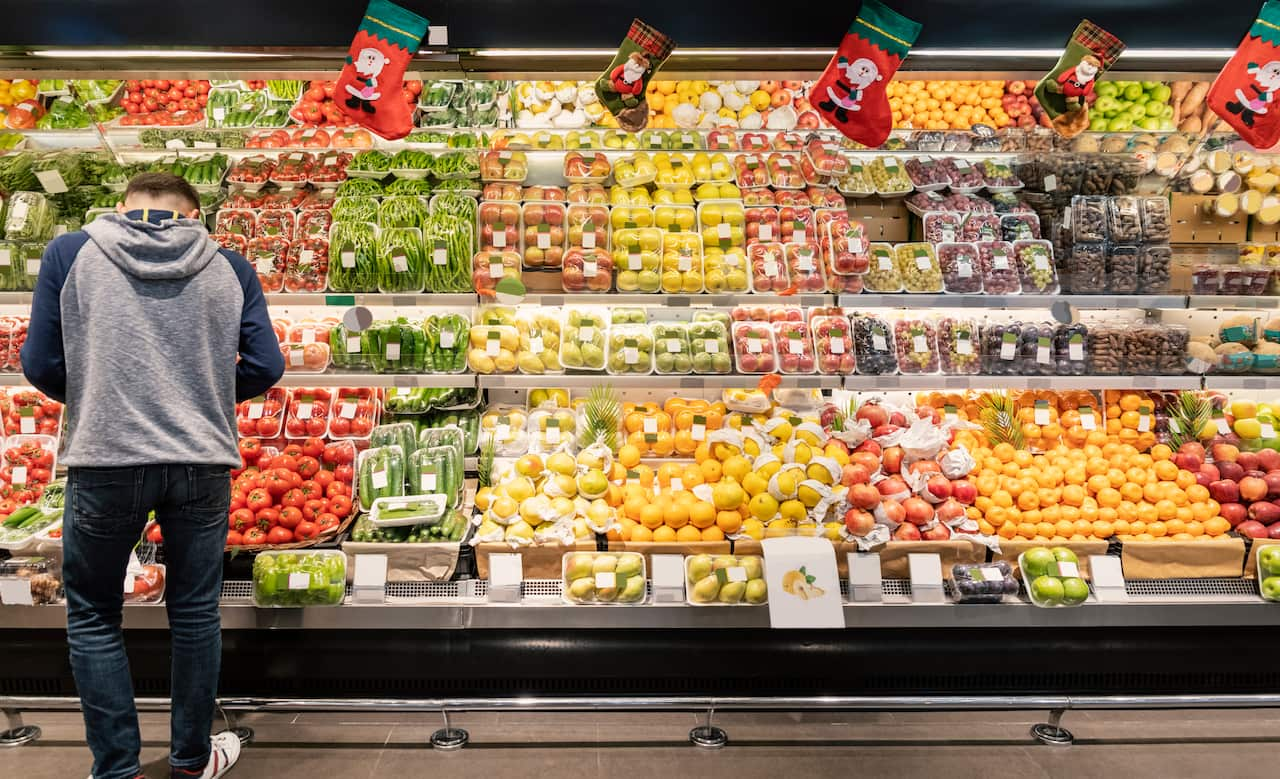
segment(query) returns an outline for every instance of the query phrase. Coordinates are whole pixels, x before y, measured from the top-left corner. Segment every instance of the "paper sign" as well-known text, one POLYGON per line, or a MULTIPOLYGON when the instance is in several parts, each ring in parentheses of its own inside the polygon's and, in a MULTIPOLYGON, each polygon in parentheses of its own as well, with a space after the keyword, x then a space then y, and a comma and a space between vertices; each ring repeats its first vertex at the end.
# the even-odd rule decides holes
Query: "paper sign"
POLYGON ((520 600, 523 577, 522 558, 520 554, 490 554, 489 588, 488 600, 498 602, 516 602, 520 600))
MULTIPOLYGON (((29 579, 13 577, 15 578, 0 578, 0 602, 6 605, 25 606, 30 606, 34 604, 31 592, 29 579)), ((132 576, 126 578, 132 586, 132 576)))
POLYGON ((655 554, 650 556, 650 571, 653 587, 654 601, 658 603, 667 603, 682 602, 684 598, 684 561, 682 555, 664 554, 655 554))
POLYGON ((1121 558, 1115 556, 1101 555, 1091 555, 1089 559, 1091 576, 1094 594, 1098 602, 1128 602, 1129 598, 1126 590, 1122 567, 1121 558))
POLYGON ((849 576, 849 588, 851 600, 855 602, 880 602, 882 598, 881 562, 879 553, 849 553, 847 557, 849 576))
POLYGON ((11 482, 15 485, 25 485, 28 479, 27 468, 24 466, 16 466, 12 468, 11 475, 11 482))
POLYGON ((943 586, 940 555, 935 554, 910 553, 908 557, 909 572, 912 589, 912 601, 918 603, 943 602, 945 598, 943 586))
POLYGON ((355 564, 353 576, 353 586, 358 589, 362 588, 383 589, 386 583, 387 573, 387 554, 356 554, 355 559, 355 564))
POLYGON ((767 538, 762 542, 769 593, 769 609, 771 626, 775 628, 844 628, 845 622, 841 599, 840 584, 833 545, 825 538, 800 537, 767 538))

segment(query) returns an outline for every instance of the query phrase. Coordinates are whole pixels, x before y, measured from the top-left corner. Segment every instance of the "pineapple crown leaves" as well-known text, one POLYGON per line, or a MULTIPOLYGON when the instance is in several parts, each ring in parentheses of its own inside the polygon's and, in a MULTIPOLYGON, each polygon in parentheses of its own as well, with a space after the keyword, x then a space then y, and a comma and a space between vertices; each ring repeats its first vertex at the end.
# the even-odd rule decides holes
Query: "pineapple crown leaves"
POLYGON ((598 386, 591 389, 583 409, 584 424, 578 443, 583 447, 598 443, 602 443, 612 451, 618 451, 618 432, 620 421, 620 402, 616 390, 610 386, 598 386))
POLYGON ((1179 394, 1175 403, 1170 404, 1168 409, 1171 422, 1177 423, 1170 425, 1170 440, 1175 449, 1188 441, 1196 441, 1199 433, 1210 420, 1212 409, 1210 401, 1194 392, 1184 391, 1179 394))
POLYGON ((989 392, 981 394, 977 400, 980 423, 992 444, 1008 443, 1019 449, 1024 447, 1024 438, 1016 420, 1016 414, 1012 397, 1009 392, 989 392))
POLYGON ((477 483, 479 487, 491 486, 492 472, 493 465, 496 454, 496 437, 491 435, 486 438, 477 463, 477 483))

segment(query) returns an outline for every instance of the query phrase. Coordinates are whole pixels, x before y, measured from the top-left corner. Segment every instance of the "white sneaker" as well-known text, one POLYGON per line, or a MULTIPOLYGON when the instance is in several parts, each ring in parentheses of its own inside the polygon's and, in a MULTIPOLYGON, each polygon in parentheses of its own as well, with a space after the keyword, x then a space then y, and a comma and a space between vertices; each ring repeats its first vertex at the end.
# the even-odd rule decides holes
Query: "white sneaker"
POLYGON ((224 731, 211 736, 211 752, 209 760, 203 772, 199 775, 199 779, 218 779, 228 773, 238 760, 241 750, 240 738, 230 731, 224 731))

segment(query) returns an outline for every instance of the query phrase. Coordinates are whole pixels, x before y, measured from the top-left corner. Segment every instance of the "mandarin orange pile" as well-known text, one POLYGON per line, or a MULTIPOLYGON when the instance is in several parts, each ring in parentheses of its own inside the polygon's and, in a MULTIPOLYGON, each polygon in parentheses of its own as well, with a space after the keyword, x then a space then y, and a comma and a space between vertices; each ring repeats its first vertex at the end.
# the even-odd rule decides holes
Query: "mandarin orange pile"
POLYGON ((1004 94, 1004 81, 893 81, 886 88, 895 127, 909 127, 928 130, 966 130, 975 124, 985 124, 1000 129, 1014 123, 1002 106, 1001 99, 1004 94))

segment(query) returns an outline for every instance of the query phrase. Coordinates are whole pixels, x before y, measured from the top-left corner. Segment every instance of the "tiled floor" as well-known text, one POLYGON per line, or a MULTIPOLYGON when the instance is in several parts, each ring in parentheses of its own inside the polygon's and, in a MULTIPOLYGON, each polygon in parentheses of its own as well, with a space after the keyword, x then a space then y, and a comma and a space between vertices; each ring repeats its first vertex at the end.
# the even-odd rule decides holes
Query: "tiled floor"
MULTIPOLYGON (((243 717, 256 734, 232 777, 290 779, 456 776, 483 779, 564 776, 574 777, 729 776, 739 779, 794 777, 989 777, 995 774, 1024 777, 1231 777, 1253 775, 1275 755, 1280 736, 1280 711, 1163 712, 1071 712, 1063 722, 1078 738, 1072 747, 1036 745, 1027 734, 1030 725, 1043 719, 1042 712, 922 713, 772 713, 726 714, 716 719, 731 737, 730 747, 710 752, 690 747, 685 738, 698 719, 692 714, 481 713, 456 715, 454 723, 471 731, 472 743, 458 752, 438 752, 423 746, 439 717, 424 715, 273 714, 243 717)), ((45 730, 37 744, 0 751, 0 777, 31 779, 78 779, 88 773, 90 761, 78 715, 40 714, 26 718, 45 730)), ((166 778, 166 715, 143 715, 144 759, 149 779, 166 778)))

